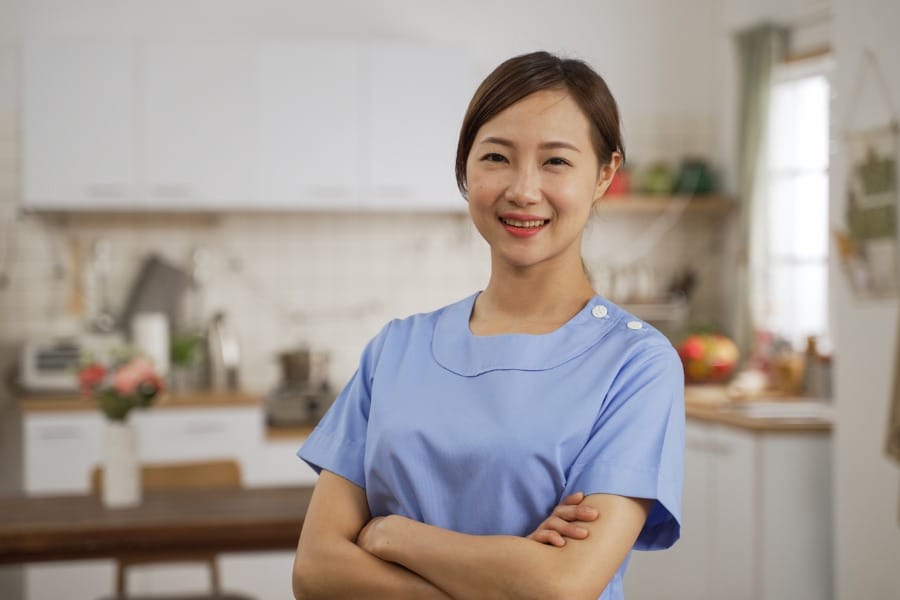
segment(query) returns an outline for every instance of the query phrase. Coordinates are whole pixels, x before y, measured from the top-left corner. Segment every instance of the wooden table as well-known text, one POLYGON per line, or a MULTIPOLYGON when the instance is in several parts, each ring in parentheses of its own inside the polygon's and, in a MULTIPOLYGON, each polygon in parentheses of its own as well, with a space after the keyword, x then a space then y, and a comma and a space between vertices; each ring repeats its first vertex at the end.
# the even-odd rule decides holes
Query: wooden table
POLYGON ((0 564, 71 559, 87 559, 129 555, 137 556, 200 551, 224 552, 287 549, 295 548, 312 492, 312 487, 286 487, 282 488, 254 488, 188 491, 184 490, 147 491, 139 507, 124 509, 105 509, 97 496, 58 496, 48 497, 0 496, 0 564))

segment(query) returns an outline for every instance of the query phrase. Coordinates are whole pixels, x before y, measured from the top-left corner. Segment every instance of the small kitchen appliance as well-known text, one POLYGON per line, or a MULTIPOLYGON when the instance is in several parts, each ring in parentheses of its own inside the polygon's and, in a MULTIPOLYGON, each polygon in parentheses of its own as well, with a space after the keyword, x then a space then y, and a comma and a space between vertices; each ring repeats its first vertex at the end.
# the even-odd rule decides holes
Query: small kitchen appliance
POLYGON ((265 397, 265 404, 268 424, 272 426, 288 426, 315 425, 334 401, 335 396, 327 380, 328 355, 323 352, 314 352, 304 348, 281 352, 278 356, 282 373, 282 379, 278 386, 265 397))

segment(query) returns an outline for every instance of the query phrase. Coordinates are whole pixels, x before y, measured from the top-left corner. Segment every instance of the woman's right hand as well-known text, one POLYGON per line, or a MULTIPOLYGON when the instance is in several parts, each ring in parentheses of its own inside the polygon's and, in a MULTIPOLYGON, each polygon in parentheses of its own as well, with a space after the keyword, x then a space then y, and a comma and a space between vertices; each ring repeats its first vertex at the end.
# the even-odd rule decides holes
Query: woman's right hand
POLYGON ((584 494, 579 491, 564 498, 561 504, 555 507, 550 516, 542 522, 534 532, 527 536, 527 538, 545 544, 561 547, 566 544, 566 538, 583 539, 588 536, 588 530, 577 525, 576 522, 590 522, 596 520, 599 514, 594 508, 580 505, 584 498, 584 494))

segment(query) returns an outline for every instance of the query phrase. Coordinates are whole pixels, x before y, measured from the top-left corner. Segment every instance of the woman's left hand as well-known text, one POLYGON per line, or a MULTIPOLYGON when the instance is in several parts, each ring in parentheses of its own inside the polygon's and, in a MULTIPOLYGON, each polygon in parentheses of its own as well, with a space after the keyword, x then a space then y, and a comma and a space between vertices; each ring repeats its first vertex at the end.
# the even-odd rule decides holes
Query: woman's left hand
POLYGON ((576 539, 585 539, 588 535, 588 530, 577 525, 577 521, 586 522, 591 522, 597 519, 599 515, 594 508, 581 504, 585 496, 581 491, 568 496, 556 507, 551 515, 540 524, 536 530, 526 537, 541 543, 558 547, 565 546, 567 538, 576 539))

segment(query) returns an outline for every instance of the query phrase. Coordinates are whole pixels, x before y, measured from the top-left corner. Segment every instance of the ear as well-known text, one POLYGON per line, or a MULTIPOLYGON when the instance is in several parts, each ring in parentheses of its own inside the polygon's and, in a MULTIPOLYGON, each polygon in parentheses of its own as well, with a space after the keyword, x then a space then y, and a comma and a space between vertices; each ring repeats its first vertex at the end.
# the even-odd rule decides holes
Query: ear
POLYGON ((594 202, 598 202, 603 196, 610 185, 618 169, 622 163, 622 155, 618 152, 613 152, 609 162, 601 166, 595 191, 594 202))

